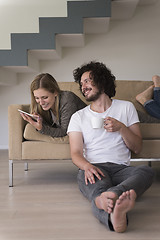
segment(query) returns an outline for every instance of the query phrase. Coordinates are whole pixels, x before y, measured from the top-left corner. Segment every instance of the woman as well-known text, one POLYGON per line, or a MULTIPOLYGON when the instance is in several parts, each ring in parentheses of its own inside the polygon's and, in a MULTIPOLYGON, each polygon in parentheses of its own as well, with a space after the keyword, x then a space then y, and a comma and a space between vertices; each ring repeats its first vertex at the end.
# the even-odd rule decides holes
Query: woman
POLYGON ((67 129, 71 115, 75 112, 85 107, 86 105, 79 97, 72 92, 68 91, 61 91, 56 81, 53 76, 47 73, 42 73, 35 77, 35 78, 31 84, 30 88, 31 92, 31 112, 36 119, 36 121, 31 117, 22 113, 20 113, 24 120, 28 121, 32 125, 37 129, 40 133, 48 135, 52 137, 62 137, 66 135, 67 129))
POLYGON ((143 105, 145 109, 151 116, 155 118, 160 119, 160 76, 156 75, 152 77, 153 85, 152 85, 144 91, 136 96, 136 100, 142 105, 143 105))

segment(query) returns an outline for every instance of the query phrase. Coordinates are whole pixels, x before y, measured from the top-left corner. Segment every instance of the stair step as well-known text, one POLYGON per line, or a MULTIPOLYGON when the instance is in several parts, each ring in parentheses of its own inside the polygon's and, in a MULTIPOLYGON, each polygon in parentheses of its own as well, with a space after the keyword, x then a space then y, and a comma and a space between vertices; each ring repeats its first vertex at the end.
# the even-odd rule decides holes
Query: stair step
MULTIPOLYGON (((62 56, 62 47, 81 47, 85 46, 85 34, 93 34, 106 33, 109 28, 110 21, 115 20, 127 19, 132 17, 138 5, 151 4, 155 3, 158 0, 113 0, 111 6, 111 0, 92 0, 88 1, 67 1, 67 17, 39 17, 39 33, 11 33, 11 50, 0 50, 0 73, 1 75, 0 84, 5 85, 5 78, 14 80, 10 84, 16 84, 16 73, 39 72, 39 60, 60 60, 62 56), (112 16, 110 16, 111 10, 112 5, 112 16), (11 78, 11 74, 13 74, 11 78)), ((6 85, 9 85, 9 80, 6 80, 6 85)))

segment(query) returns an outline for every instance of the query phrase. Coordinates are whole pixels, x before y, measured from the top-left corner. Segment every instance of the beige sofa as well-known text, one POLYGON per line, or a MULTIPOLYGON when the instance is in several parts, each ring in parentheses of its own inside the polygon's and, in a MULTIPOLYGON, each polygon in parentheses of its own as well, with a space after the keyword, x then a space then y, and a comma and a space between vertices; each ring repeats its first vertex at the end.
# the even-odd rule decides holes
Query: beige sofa
MULTIPOLYGON (((21 104, 17 105, 14 104, 9 106, 8 110, 9 132, 9 186, 13 186, 13 166, 14 162, 20 162, 24 161, 24 163, 32 162, 47 161, 57 161, 71 159, 70 152, 68 136, 61 138, 53 138, 47 135, 43 135, 38 132, 30 125, 25 122, 20 115, 17 109, 21 109, 25 111, 29 112, 29 105, 25 105, 21 104)), ((155 160, 158 161, 160 156, 160 123, 140 123, 143 139, 143 148, 140 154, 136 155, 132 154, 133 160, 137 159, 150 162, 155 160)), ((117 89, 116 98, 121 99, 132 101, 135 105, 136 109, 145 113, 144 109, 140 104, 136 102, 135 97, 138 93, 142 91, 152 84, 152 82, 146 81, 122 81, 118 80, 116 84, 117 84, 117 89)), ((72 91, 85 101, 83 97, 80 92, 78 84, 73 82, 64 82, 59 84, 60 88, 64 90, 68 90, 72 91)), ((27 163, 25 166, 25 170, 29 169, 27 163)))

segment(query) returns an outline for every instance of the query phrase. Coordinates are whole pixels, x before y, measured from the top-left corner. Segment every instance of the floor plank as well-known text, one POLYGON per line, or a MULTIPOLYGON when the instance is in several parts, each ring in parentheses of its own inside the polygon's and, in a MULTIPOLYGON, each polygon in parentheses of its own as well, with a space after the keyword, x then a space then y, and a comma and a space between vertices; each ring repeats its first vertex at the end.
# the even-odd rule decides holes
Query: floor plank
POLYGON ((122 234, 111 232, 104 226, 92 215, 90 203, 81 194, 76 183, 77 168, 69 161, 66 163, 62 162, 58 163, 33 163, 29 165, 29 172, 24 172, 24 163, 16 163, 14 167, 14 187, 8 187, 8 154, 7 150, 1 150, 0 153, 0 240, 80 240, 84 239, 91 240, 138 240, 142 239, 149 240, 154 240, 159 239, 160 233, 160 173, 160 164, 155 162, 152 166, 155 171, 155 177, 154 182, 150 189, 138 200, 135 207, 129 215, 129 226, 127 232, 122 234))

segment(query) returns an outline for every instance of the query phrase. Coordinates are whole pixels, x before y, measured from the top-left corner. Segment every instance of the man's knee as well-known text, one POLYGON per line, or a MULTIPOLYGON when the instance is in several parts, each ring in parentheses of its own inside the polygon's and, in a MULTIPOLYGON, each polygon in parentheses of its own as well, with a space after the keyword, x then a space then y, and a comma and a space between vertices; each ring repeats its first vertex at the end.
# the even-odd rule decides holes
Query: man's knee
POLYGON ((154 175, 154 172, 152 168, 148 166, 144 165, 140 166, 138 168, 143 171, 143 172, 151 177, 155 176, 154 175))
POLYGON ((140 175, 146 179, 146 180, 149 184, 150 186, 152 184, 154 176, 154 172, 152 168, 148 166, 144 165, 140 166, 137 167, 137 168, 140 175))

